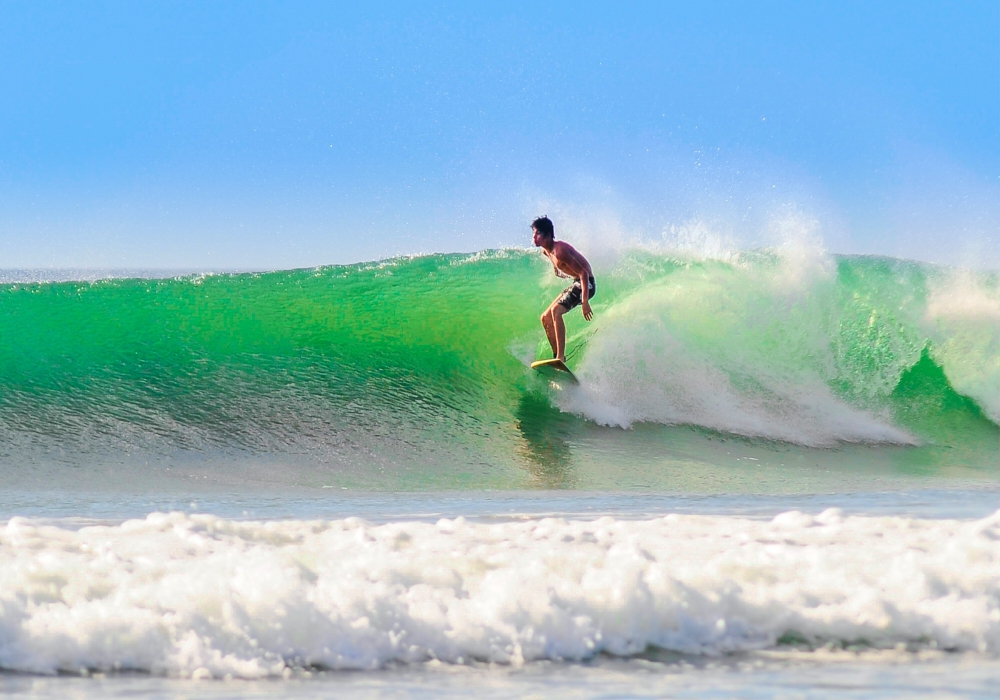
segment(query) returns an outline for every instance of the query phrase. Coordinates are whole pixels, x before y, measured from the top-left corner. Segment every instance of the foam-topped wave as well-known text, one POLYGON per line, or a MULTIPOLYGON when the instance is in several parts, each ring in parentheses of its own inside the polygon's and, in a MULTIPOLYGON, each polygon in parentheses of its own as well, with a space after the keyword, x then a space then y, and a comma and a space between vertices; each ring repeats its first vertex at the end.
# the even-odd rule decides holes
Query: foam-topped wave
POLYGON ((937 392, 957 389, 976 400, 986 416, 996 423, 1000 372, 1000 327, 991 321, 1000 305, 995 275, 952 272, 914 263, 874 258, 830 257, 797 245, 769 252, 744 253, 731 260, 678 261, 668 274, 658 274, 655 255, 641 254, 625 259, 616 274, 643 278, 596 319, 577 366, 584 388, 562 396, 561 405, 604 424, 626 426, 645 421, 703 426, 727 432, 817 446, 846 442, 917 444, 929 437, 926 426, 900 418, 899 381, 927 354, 943 372, 937 392))
POLYGON ((1000 276, 961 270, 949 270, 932 278, 927 299, 924 322, 935 343, 936 352, 946 363, 949 379, 958 391, 974 398, 994 422, 1000 422, 1000 276))
POLYGON ((239 522, 206 515, 156 514, 116 526, 62 527, 15 517, 0 532, 0 667, 9 671, 47 673, 130 669, 177 676, 275 676, 296 668, 373 669, 391 662, 413 663, 433 659, 456 664, 480 661, 514 664, 547 659, 586 659, 600 653, 629 656, 654 648, 709 655, 785 645, 938 648, 1000 654, 1000 514, 976 521, 850 516, 831 509, 817 516, 789 511, 768 522, 728 516, 669 516, 645 521, 536 519, 518 522, 474 523, 463 519, 374 525, 357 519, 329 521, 239 522))
MULTIPOLYGON (((800 245, 775 253, 744 254, 734 260, 681 264, 669 274, 636 287, 599 318, 579 369, 585 388, 565 397, 563 405, 605 424, 626 426, 643 421, 704 426, 721 431, 811 445, 830 445, 840 441, 914 444, 918 440, 877 411, 866 410, 830 388, 842 377, 834 345, 843 309, 839 307, 836 264, 821 252, 812 256, 800 245)), ((909 360, 904 351, 894 358, 898 365, 879 370, 901 370, 909 360)))
MULTIPOLYGON (((549 351, 537 317, 563 286, 535 252, 512 249, 464 255, 436 255, 307 270, 162 279, 115 279, 54 283, 21 282, 0 287, 0 460, 18 464, 87 455, 210 453, 293 456, 345 470, 367 465, 486 464, 497 475, 489 485, 504 486, 503 473, 522 461, 526 407, 548 390, 525 366, 549 351)), ((959 445, 972 428, 987 436, 1000 420, 1000 293, 996 274, 960 272, 900 260, 830 256, 809 237, 791 238, 766 250, 738 252, 705 243, 702 253, 638 244, 599 258, 595 321, 587 325, 577 312, 567 315, 570 363, 583 379, 582 391, 545 398, 564 410, 600 424, 628 427, 641 422, 684 425, 811 446, 831 446, 840 442, 959 445)))

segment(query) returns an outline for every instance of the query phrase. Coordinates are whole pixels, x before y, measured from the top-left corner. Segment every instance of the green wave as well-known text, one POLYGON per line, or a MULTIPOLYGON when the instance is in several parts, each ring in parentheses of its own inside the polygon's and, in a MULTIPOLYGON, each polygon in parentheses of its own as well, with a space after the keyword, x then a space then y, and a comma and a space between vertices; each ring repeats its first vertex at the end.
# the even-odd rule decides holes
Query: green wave
POLYGON ((443 469, 450 485, 523 485, 525 464, 537 484, 567 483, 564 466, 583 449, 601 453, 601 439, 627 460, 629 434, 648 448, 640 425, 686 424, 709 434, 804 445, 880 442, 995 451, 1000 403, 1000 333, 991 311, 998 300, 996 275, 964 273, 893 259, 842 257, 803 270, 775 253, 747 253, 727 261, 700 261, 639 250, 620 255, 598 272, 597 319, 586 325, 577 311, 567 316, 571 359, 591 393, 568 398, 534 377, 525 364, 548 350, 537 317, 562 287, 535 253, 505 249, 469 255, 435 255, 354 265, 267 273, 210 275, 158 280, 128 279, 0 286, 0 458, 10 464, 49 461, 75 463, 87 455, 261 455, 308 463, 313 486, 333 473, 346 476, 411 469, 408 485, 435 484, 443 469), (597 441, 585 448, 572 438, 587 433, 597 441), (726 401, 712 394, 721 385, 726 401))

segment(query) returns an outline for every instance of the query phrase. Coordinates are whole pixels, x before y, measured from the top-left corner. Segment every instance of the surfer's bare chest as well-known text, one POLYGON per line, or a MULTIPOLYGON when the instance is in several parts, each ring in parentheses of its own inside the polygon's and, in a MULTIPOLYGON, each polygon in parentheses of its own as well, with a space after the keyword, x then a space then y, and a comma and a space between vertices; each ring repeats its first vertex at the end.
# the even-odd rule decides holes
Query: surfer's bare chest
POLYGON ((565 267, 563 261, 561 261, 555 253, 544 250, 542 251, 552 264, 555 272, 557 276, 568 278, 574 277, 574 271, 565 267))

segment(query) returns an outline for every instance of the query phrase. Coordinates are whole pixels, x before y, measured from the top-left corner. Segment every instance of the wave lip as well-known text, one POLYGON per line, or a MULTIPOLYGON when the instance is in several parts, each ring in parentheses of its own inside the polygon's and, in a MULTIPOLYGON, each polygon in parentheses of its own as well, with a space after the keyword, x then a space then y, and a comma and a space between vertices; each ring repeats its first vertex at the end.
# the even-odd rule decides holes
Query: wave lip
POLYGON ((206 515, 157 514, 118 525, 73 529, 14 518, 0 532, 0 666, 9 671, 45 673, 132 669, 167 675, 263 677, 284 674, 291 668, 370 669, 392 662, 442 661, 461 664, 476 660, 513 664, 542 659, 579 660, 604 652, 628 657, 653 647, 687 653, 712 655, 781 645, 862 644, 876 649, 907 645, 1000 654, 1000 513, 978 521, 850 516, 831 509, 815 517, 792 511, 765 522, 730 516, 670 516, 644 521, 539 519, 481 525, 463 519, 372 525, 358 519, 327 521, 239 522, 206 515))

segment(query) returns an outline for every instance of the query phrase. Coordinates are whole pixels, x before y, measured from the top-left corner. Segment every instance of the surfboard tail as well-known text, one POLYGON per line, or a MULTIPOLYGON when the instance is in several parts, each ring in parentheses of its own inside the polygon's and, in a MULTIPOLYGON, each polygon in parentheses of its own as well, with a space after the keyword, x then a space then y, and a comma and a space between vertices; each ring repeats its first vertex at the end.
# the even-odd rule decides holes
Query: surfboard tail
POLYGON ((555 359, 535 361, 530 365, 532 369, 549 376, 550 378, 558 380, 565 379, 574 384, 579 384, 579 381, 573 373, 565 364, 562 360, 555 359))

